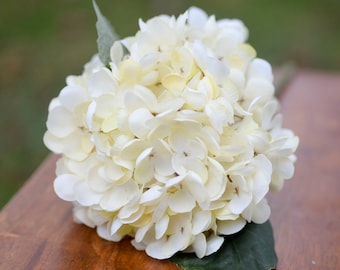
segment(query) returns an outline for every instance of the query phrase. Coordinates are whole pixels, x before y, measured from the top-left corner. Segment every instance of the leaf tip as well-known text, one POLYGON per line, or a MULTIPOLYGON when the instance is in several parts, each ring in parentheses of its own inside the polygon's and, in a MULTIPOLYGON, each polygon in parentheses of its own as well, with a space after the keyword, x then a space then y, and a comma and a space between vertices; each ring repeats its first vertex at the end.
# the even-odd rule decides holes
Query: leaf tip
POLYGON ((92 0, 93 5, 97 18, 96 26, 97 30, 98 38, 97 37, 98 52, 100 60, 107 66, 110 60, 110 49, 114 42, 114 41, 118 39, 118 35, 115 32, 109 21, 106 18, 101 12, 95 0, 92 0))
POLYGON ((98 21, 100 17, 102 17, 101 11, 100 10, 95 0, 92 0, 92 2, 97 18, 98 21))

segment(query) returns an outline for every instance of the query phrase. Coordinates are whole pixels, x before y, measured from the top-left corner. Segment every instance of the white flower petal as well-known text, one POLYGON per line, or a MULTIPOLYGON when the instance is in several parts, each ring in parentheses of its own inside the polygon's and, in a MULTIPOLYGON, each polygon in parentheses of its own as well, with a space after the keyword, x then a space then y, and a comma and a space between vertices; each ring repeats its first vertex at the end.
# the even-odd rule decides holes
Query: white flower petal
POLYGON ((156 106, 157 102, 156 96, 147 88, 138 85, 134 87, 133 91, 130 91, 125 94, 124 98, 124 102, 127 108, 131 111, 135 110, 141 107, 148 107, 152 108, 156 106))
POLYGON ((165 187, 168 188, 169 188, 176 185, 180 183, 186 178, 187 174, 181 174, 183 175, 179 175, 167 181, 165 187))
POLYGON ((253 197, 254 203, 258 203, 266 195, 269 190, 269 185, 271 180, 272 170, 272 165, 270 161, 264 155, 260 154, 254 158, 252 162, 255 166, 257 169, 254 178, 253 197))
POLYGON ((160 175, 167 176, 172 174, 175 172, 172 165, 172 154, 167 143, 162 140, 158 140, 155 144, 155 155, 153 159, 154 164, 155 172, 160 175))
POLYGON ((125 144, 120 152, 120 157, 123 159, 130 160, 134 160, 139 156, 141 152, 147 148, 148 148, 148 146, 145 141, 144 141, 140 139, 134 139, 129 141, 125 144))
POLYGON ((183 184, 186 189, 187 190, 188 190, 193 197, 198 203, 202 209, 206 209, 209 206, 210 202, 209 198, 207 194, 201 177, 198 175, 192 172, 190 172, 186 178, 183 184))
POLYGON ((205 24, 208 19, 208 15, 201 9, 196 7, 191 7, 188 11, 188 24, 194 27, 200 28, 204 27, 205 24))
POLYGON ((180 110, 184 103, 184 100, 181 98, 172 98, 169 100, 167 100, 159 102, 153 109, 154 109, 155 113, 159 113, 158 114, 170 111, 171 112, 180 110))
POLYGON ((123 56, 123 49, 122 45, 120 41, 115 41, 112 46, 110 50, 110 58, 111 58, 113 63, 117 65, 118 65, 123 56))
POLYGON ((93 128, 93 117, 95 113, 96 109, 96 102, 94 101, 92 101, 88 107, 87 113, 86 114, 86 118, 87 124, 90 130, 91 129, 93 128))
POLYGON ((72 110, 77 106, 82 103, 86 102, 88 98, 86 90, 79 86, 73 85, 75 86, 67 86, 62 89, 59 95, 60 104, 70 110, 72 110))
POLYGON ((101 198, 100 205, 104 210, 111 211, 115 211, 119 209, 129 202, 134 196, 138 194, 139 190, 137 184, 132 181, 128 181, 122 185, 118 185, 113 188, 110 192, 108 192, 101 198))
POLYGON ((123 167, 118 165, 116 162, 110 160, 105 163, 104 172, 106 177, 111 180, 116 181, 124 177, 126 173, 123 169, 123 167))
POLYGON ((177 213, 182 213, 189 212, 194 208, 196 203, 194 199, 191 194, 187 191, 182 189, 174 193, 169 195, 169 199, 168 203, 171 210, 177 213))
POLYGON ((163 193, 161 187, 156 185, 150 188, 141 195, 140 199, 140 203, 142 204, 146 203, 159 199, 163 193))
POLYGON ((198 258, 202 258, 206 255, 207 245, 206 238, 204 234, 203 233, 199 233, 201 234, 196 235, 193 243, 192 244, 194 250, 198 258))
POLYGON ((97 104, 95 112, 95 115, 101 118, 106 118, 112 115, 117 113, 118 108, 120 108, 120 104, 122 97, 119 95, 114 95, 110 93, 106 94, 103 94, 95 99, 96 104, 97 104))
POLYGON ((268 129, 268 130, 273 128, 274 127, 273 122, 275 119, 275 114, 278 112, 279 108, 279 104, 277 100, 275 99, 268 102, 263 106, 262 118, 261 120, 263 129, 268 129))
POLYGON ((184 90, 184 94, 186 99, 186 105, 189 106, 190 109, 195 110, 200 110, 204 107, 208 100, 206 93, 201 92, 196 90, 196 89, 187 88, 184 90))
POLYGON ((84 224, 89 227, 94 228, 95 228, 97 224, 96 223, 88 213, 89 212, 88 207, 78 206, 80 205, 76 206, 75 206, 73 210, 74 217, 74 221, 79 224, 84 224))
POLYGON ((91 142, 89 137, 88 134, 83 134, 80 130, 76 130, 76 131, 72 133, 66 137, 62 139, 63 147, 62 151, 64 155, 74 160, 80 161, 84 159, 88 156, 91 151, 93 147, 93 143, 91 142))
MULTIPOLYGON (((264 211, 261 213, 257 212, 258 216, 257 218, 255 215, 255 211, 257 206, 255 203, 251 203, 242 213, 242 216, 247 222, 251 222, 254 216, 255 221, 258 218, 259 222, 261 220, 265 220, 261 222, 258 223, 262 223, 268 219, 270 214, 270 210, 269 206, 263 208, 264 211)), ((260 204, 260 209, 261 207, 262 201, 258 204, 260 204)))
MULTIPOLYGON (((143 239, 147 233, 153 225, 153 223, 147 223, 146 225, 139 228, 137 228, 135 236, 135 242, 138 243, 142 242, 143 240, 143 239)), ((144 248, 142 249, 145 249, 145 245, 144 248)))
POLYGON ((146 249, 146 253, 154 258, 159 259, 164 259, 168 258, 172 256, 178 251, 183 250, 186 246, 187 237, 185 234, 185 230, 183 227, 183 232, 180 231, 173 234, 169 236, 163 236, 161 239, 154 241, 148 245, 146 249))
MULTIPOLYGON (((124 223, 132 223, 136 221, 143 213, 143 211, 144 207, 140 207, 140 206, 137 201, 132 200, 126 205, 122 208, 120 210, 118 214, 118 218, 124 223)), ((138 198, 137 195, 136 198, 138 198)))
POLYGON ((64 107, 60 106, 56 107, 50 111, 48 117, 46 125, 50 133, 57 137, 65 137, 74 131, 77 127, 77 126, 76 122, 72 113, 64 107))
POLYGON ((115 219, 112 223, 111 225, 110 232, 111 235, 115 234, 123 225, 123 224, 119 219, 115 219))
POLYGON ((197 39, 193 44, 192 48, 192 52, 194 56, 197 63, 204 72, 215 80, 217 84, 222 84, 223 82, 228 76, 229 71, 225 64, 217 59, 207 55, 206 47, 199 41, 197 39))
POLYGON ((207 230, 210 225, 212 216, 210 211, 200 211, 196 213, 193 216, 192 225, 193 223, 192 232, 195 236, 196 235, 201 233, 207 230))
POLYGON ((165 196, 161 199, 163 200, 159 200, 159 204, 154 211, 152 217, 152 221, 156 222, 158 221, 165 215, 168 208, 168 196, 165 196))
POLYGON ((251 100, 252 100, 257 97, 260 96, 264 99, 262 100, 267 100, 273 96, 274 92, 274 87, 272 83, 264 79, 260 78, 252 78, 248 80, 244 95, 246 99, 251 100))
POLYGON ((154 117, 153 116, 148 110, 144 108, 141 108, 134 111, 130 114, 129 121, 129 127, 132 133, 138 138, 144 138, 151 130, 150 126, 148 126, 146 122, 154 117))
POLYGON ((93 97, 98 97, 104 94, 109 93, 114 94, 116 91, 116 87, 117 87, 116 83, 113 78, 108 69, 104 68, 103 68, 92 74, 90 78, 89 77, 88 86, 89 94, 93 97))
POLYGON ((283 158, 272 159, 271 161, 273 166, 273 173, 280 175, 280 177, 284 178, 285 179, 290 179, 294 174, 294 170, 295 170, 293 162, 290 158, 281 157, 283 158))
POLYGON ((99 168, 97 167, 95 167, 90 170, 88 180, 88 184, 91 189, 96 192, 104 192, 108 189, 110 188, 110 183, 108 182, 99 175, 99 168))
POLYGON ((146 184, 152 180, 154 176, 154 170, 152 164, 147 156, 143 161, 144 162, 140 162, 138 166, 136 166, 136 168, 134 172, 134 178, 137 184, 146 184))
POLYGON ((53 98, 49 104, 48 109, 49 112, 55 108, 61 106, 60 99, 58 98, 53 98))
POLYGON ((219 236, 213 235, 211 235, 207 240, 207 247, 205 256, 208 256, 218 251, 222 245, 224 241, 224 238, 219 236))
POLYGON ((232 200, 230 201, 229 206, 230 211, 235 214, 239 214, 242 213, 243 210, 246 209, 251 202, 252 200, 252 195, 250 191, 246 192, 242 191, 238 191, 239 193, 240 194, 236 194, 232 200))
POLYGON ((233 118, 234 114, 233 109, 231 105, 226 99, 222 98, 219 98, 215 100, 208 103, 205 107, 205 111, 210 120, 213 127, 221 134, 223 130, 223 129, 228 123, 232 123, 234 121, 233 118))
POLYGON ((222 165, 215 160, 210 158, 209 159, 208 176, 208 180, 205 184, 206 191, 209 196, 210 200, 213 201, 217 200, 225 191, 227 183, 226 178, 224 174, 224 169, 222 165))
POLYGON ((74 186, 80 181, 81 181, 77 176, 69 174, 64 174, 57 177, 54 182, 54 189, 57 195, 64 200, 69 201, 74 201, 76 197, 75 195, 74 186))
POLYGON ((274 81, 273 80, 273 77, 271 65, 265 60, 264 59, 256 58, 249 65, 247 74, 249 78, 258 77, 264 78, 270 82, 274 81))
POLYGON ((169 221, 169 217, 168 215, 164 215, 155 225, 155 229, 156 235, 155 233, 155 238, 158 239, 162 238, 166 231, 168 227, 169 221))
POLYGON ((46 146, 48 148, 55 153, 59 154, 62 153, 64 147, 63 142, 64 141, 57 137, 56 137, 53 135, 48 131, 46 131, 43 138, 44 143, 46 146))
POLYGON ((111 235, 109 233, 108 229, 106 225, 100 225, 102 226, 98 226, 96 232, 97 230, 97 234, 103 239, 110 241, 112 241, 111 235))
POLYGON ((242 218, 239 218, 235 220, 218 220, 217 223, 218 233, 225 235, 230 235, 238 232, 246 225, 246 221, 242 218))
POLYGON ((84 181, 79 181, 81 182, 77 182, 74 186, 75 198, 81 205, 87 206, 91 206, 94 205, 98 203, 101 197, 101 194, 96 192, 90 188, 88 184, 84 181))
POLYGON ((256 205, 253 210, 252 221, 259 224, 266 222, 269 218, 271 211, 266 199, 264 199, 257 204, 256 205))

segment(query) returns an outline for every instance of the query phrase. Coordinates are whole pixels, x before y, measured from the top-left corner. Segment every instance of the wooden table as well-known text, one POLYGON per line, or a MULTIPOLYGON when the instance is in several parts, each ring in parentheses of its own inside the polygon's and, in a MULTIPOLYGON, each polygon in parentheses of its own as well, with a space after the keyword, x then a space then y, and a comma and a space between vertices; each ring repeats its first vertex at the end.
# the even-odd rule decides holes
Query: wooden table
MULTIPOLYGON (((340 269, 340 108, 340 73, 324 73, 309 71, 298 71, 281 95, 285 126, 294 130, 301 140, 298 155, 295 177, 287 182, 282 192, 270 195, 270 202, 272 209, 271 221, 273 226, 279 263, 277 269, 283 270, 292 269, 302 270, 307 269, 340 269)), ((177 269, 175 265, 168 262, 155 260, 134 249, 127 239, 117 244, 100 239, 94 230, 72 222, 72 205, 57 198, 52 188, 55 166, 56 156, 51 155, 42 164, 25 185, 3 209, 0 215, 0 269, 154 269, 177 269)))

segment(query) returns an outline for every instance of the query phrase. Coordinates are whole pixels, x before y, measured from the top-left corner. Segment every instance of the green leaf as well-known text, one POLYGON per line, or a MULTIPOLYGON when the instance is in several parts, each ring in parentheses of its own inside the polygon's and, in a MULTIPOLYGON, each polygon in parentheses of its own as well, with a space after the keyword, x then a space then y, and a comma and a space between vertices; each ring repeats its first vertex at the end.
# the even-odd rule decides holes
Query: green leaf
POLYGON ((96 0, 93 0, 93 4, 97 18, 96 26, 97 30, 98 38, 97 37, 98 52, 100 60, 106 65, 108 65, 110 61, 110 49, 114 42, 116 40, 119 38, 117 34, 115 32, 109 21, 103 16, 100 10, 95 1, 96 0))
POLYGON ((240 232, 232 236, 226 237, 224 243, 218 252, 201 259, 197 258, 195 254, 191 253, 178 253, 169 260, 175 263, 184 270, 250 270, 264 270, 275 269, 277 262, 277 258, 274 247, 274 242, 272 229, 269 220, 265 224, 258 224, 250 223, 240 232))

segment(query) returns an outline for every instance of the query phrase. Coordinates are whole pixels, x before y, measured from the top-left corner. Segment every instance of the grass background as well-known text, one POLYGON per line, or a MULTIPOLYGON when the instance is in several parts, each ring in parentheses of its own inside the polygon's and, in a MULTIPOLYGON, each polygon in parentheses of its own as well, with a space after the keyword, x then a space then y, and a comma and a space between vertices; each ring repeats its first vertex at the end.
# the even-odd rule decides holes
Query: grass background
MULTIPOLYGON (((56 96, 65 84, 65 77, 70 74, 81 74, 83 66, 97 50, 96 45, 95 15, 90 0, 62 0, 54 1, 32 0, 2 0, 0 14, 0 151, 0 208, 8 201, 49 152, 42 143, 49 100, 56 96)), ((259 0, 211 0, 207 1, 165 0, 96 0, 102 11, 113 24, 117 32, 123 37, 134 34, 137 30, 137 21, 139 17, 146 19, 161 13, 178 15, 194 4, 206 10, 208 14, 216 14, 216 18, 238 18, 244 21, 250 32, 250 42, 258 52, 259 57, 265 58, 277 66, 293 61, 298 67, 334 71, 340 69, 340 0, 289 0, 281 1, 259 0)))

